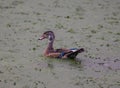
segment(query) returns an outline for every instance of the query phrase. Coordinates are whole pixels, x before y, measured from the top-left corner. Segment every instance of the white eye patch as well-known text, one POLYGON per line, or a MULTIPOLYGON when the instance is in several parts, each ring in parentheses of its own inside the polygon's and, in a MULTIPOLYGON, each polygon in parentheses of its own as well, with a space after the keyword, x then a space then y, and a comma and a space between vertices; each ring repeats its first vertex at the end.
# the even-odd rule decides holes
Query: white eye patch
POLYGON ((53 36, 49 35, 48 38, 50 41, 53 40, 53 36))
POLYGON ((50 41, 51 36, 49 34, 48 38, 50 41))

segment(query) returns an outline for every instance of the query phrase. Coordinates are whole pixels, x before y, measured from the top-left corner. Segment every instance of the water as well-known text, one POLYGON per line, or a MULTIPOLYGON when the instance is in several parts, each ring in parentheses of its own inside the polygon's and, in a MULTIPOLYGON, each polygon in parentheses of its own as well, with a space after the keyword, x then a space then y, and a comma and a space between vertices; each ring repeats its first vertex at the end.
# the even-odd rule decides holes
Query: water
POLYGON ((120 8, 120 1, 118 0, 113 1, 109 0, 73 0, 75 1, 69 0, 31 0, 1 0, 0 3, 0 46, 0 87, 3 88, 57 88, 116 88, 120 88, 120 54, 119 56, 120 48, 120 24, 119 20, 120 16, 119 14, 120 8), (46 30, 51 30, 55 32, 56 37, 54 45, 55 48, 84 48, 85 52, 78 55, 76 60, 64 60, 47 58, 42 56, 43 51, 48 41, 47 40, 43 41, 38 41, 39 36, 46 30))

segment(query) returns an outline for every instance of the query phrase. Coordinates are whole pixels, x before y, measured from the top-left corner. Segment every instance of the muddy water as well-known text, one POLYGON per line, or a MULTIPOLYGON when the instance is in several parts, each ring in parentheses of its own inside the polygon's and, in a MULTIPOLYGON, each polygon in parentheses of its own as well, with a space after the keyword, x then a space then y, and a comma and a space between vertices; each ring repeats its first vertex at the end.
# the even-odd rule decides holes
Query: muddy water
POLYGON ((0 3, 0 88, 119 88, 120 86, 120 1, 116 0, 112 1, 113 0, 1 0, 0 3), (55 32, 56 38, 54 45, 55 48, 65 47, 66 48, 80 47, 85 48, 85 52, 78 55, 76 60, 62 60, 46 58, 42 56, 43 51, 48 41, 47 40, 43 41, 38 41, 39 36, 46 30, 51 30, 55 32))

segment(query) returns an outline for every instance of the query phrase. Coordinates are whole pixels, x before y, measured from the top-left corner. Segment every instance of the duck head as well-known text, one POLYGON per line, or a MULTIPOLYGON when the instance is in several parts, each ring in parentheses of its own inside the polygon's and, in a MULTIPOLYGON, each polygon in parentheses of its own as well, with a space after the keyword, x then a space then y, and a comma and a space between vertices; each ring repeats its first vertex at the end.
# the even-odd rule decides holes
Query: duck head
POLYGON ((38 40, 48 39, 50 42, 54 41, 55 37, 54 32, 52 31, 48 31, 44 32, 40 38, 38 40))

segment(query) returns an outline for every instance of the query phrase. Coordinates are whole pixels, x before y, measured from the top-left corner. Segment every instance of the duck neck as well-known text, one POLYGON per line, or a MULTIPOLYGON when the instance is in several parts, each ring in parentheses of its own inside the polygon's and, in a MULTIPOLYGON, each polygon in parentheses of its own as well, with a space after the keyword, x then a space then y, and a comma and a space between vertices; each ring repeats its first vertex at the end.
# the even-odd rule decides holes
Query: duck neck
POLYGON ((53 43, 55 41, 49 41, 49 42, 46 49, 45 50, 44 54, 46 55, 52 52, 54 52, 53 43))
POLYGON ((47 50, 51 50, 49 51, 53 50, 53 45, 54 39, 53 41, 49 41, 47 48, 47 50))

